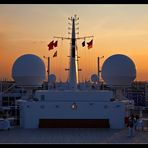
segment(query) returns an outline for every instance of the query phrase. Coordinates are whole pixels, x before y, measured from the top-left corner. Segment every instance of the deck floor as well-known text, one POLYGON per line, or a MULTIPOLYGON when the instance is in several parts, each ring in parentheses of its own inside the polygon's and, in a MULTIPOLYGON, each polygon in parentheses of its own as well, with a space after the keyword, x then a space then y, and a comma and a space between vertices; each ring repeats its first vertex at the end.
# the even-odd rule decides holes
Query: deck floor
POLYGON ((49 144, 70 143, 81 143, 79 144, 88 143, 114 143, 148 143, 148 132, 146 131, 141 132, 137 131, 135 132, 135 136, 130 138, 128 136, 128 130, 127 128, 120 130, 115 129, 95 128, 58 128, 38 129, 28 129, 14 128, 8 131, 0 131, 0 144, 5 143, 5 144, 10 143, 22 144, 35 143, 49 144))

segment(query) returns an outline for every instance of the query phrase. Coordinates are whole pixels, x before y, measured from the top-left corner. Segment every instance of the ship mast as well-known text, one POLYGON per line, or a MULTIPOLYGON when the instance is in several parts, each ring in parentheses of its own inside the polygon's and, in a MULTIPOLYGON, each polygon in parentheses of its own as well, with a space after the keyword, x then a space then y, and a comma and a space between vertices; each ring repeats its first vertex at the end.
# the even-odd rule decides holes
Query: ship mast
POLYGON ((68 83, 69 81, 69 88, 72 89, 76 90, 77 89, 77 85, 79 81, 78 78, 78 72, 79 70, 82 71, 80 70, 82 69, 78 69, 78 58, 79 58, 77 54, 76 56, 76 50, 79 50, 76 47, 76 40, 79 39, 83 39, 85 40, 87 38, 91 38, 94 36, 77 37, 79 38, 75 37, 77 36, 75 35, 79 33, 76 33, 76 29, 79 29, 75 27, 77 26, 75 25, 78 25, 78 23, 76 23, 79 19, 75 14, 74 17, 69 18, 67 19, 71 21, 72 22, 67 24, 71 25, 71 29, 69 26, 69 28, 71 31, 72 32, 68 34, 71 34, 71 38, 61 37, 56 37, 56 36, 53 38, 59 38, 63 40, 64 39, 70 39, 71 41, 70 46, 71 44, 70 48, 70 52, 69 69, 65 69, 68 70, 69 70, 68 83))
POLYGON ((70 55, 70 62, 69 77, 69 85, 70 89, 77 89, 78 77, 78 65, 77 61, 78 61, 76 57, 76 31, 75 33, 76 27, 75 29, 76 24, 75 24, 76 22, 79 18, 76 17, 76 14, 75 16, 68 19, 72 21, 72 26, 71 30, 72 28, 71 36, 71 40, 70 55))

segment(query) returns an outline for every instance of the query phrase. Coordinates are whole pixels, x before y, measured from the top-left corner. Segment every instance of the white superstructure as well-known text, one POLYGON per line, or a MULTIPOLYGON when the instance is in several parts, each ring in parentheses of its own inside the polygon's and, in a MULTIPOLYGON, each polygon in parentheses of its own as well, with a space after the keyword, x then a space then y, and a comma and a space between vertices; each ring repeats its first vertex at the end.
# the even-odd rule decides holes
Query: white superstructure
MULTIPOLYGON (((83 123, 82 127, 87 124, 93 127, 96 121, 99 127, 108 127, 117 129, 124 128, 125 124, 124 122, 126 115, 126 106, 127 102, 122 101, 114 100, 114 96, 112 90, 100 90, 97 83, 98 80, 97 75, 93 74, 91 78, 93 86, 93 88, 91 84, 90 86, 86 83, 79 85, 78 77, 78 73, 77 60, 78 55, 76 55, 76 40, 81 38, 76 38, 75 27, 75 22, 78 18, 76 16, 69 18, 72 22, 72 37, 67 39, 71 39, 71 45, 70 49, 71 51, 68 83, 62 86, 64 89, 53 87, 50 84, 48 85, 52 87, 47 90, 37 90, 31 99, 26 99, 26 97, 21 97, 23 98, 19 101, 20 109, 20 126, 24 128, 34 128, 55 126, 51 123, 58 124, 57 122, 67 124, 71 124, 71 119, 74 123, 76 122, 83 123), (80 88, 81 85, 81 90, 80 88)), ((55 84, 56 77, 49 75, 49 84, 52 80, 52 84, 55 84)), ((25 72, 26 75, 26 67, 22 67, 25 72)), ((22 80, 23 84, 18 85, 23 85, 25 81, 22 80)), ((35 61, 32 59, 32 64, 35 61)), ((122 63, 125 59, 121 60, 122 63)), ((44 66, 41 66, 44 70, 44 66)), ((128 69, 127 72, 128 74, 128 69)))
POLYGON ((89 120, 93 119, 100 120, 98 119, 108 120, 110 128, 118 129, 123 128, 124 128, 125 124, 124 125, 125 111, 125 105, 121 102, 115 102, 107 101, 104 99, 109 98, 108 99, 112 97, 112 93, 108 91, 109 92, 87 92, 87 91, 75 93, 73 92, 52 92, 52 91, 48 93, 40 92, 41 98, 43 94, 47 100, 46 101, 42 101, 34 102, 28 101, 20 102, 21 113, 20 116, 21 127, 26 128, 38 128, 40 123, 39 124, 40 119, 58 119, 62 120, 67 119, 78 119, 82 120, 89 119, 89 120), (49 95, 52 99, 47 99, 49 95), (100 100, 98 99, 101 98, 100 100))

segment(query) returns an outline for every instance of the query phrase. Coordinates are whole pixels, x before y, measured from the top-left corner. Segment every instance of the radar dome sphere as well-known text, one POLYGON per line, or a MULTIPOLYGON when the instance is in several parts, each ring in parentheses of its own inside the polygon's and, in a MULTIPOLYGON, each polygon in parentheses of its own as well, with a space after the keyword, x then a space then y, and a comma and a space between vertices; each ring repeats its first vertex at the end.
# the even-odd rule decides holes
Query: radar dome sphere
POLYGON ((98 76, 96 74, 92 74, 91 77, 91 81, 93 82, 97 82, 98 80, 98 76))
POLYGON ((109 85, 120 86, 129 85, 133 82, 136 77, 136 68, 134 63, 128 56, 120 54, 115 54, 117 55, 113 55, 108 58, 103 64, 102 69, 102 77, 105 82, 109 85))
POLYGON ((14 63, 12 69, 12 76, 15 81, 17 85, 24 86, 41 86, 43 82, 43 81, 45 78, 46 72, 44 63, 38 56, 31 54, 26 54, 22 56, 17 59, 14 63))
POLYGON ((56 81, 56 76, 54 74, 50 74, 49 77, 49 82, 52 83, 56 81))

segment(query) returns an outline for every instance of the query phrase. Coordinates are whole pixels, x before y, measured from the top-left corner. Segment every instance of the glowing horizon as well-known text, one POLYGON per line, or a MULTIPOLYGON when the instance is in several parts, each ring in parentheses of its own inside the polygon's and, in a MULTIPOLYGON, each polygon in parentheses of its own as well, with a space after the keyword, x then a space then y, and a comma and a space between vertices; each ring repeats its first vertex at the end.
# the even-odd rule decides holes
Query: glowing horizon
MULTIPOLYGON (((69 41, 63 40, 65 41, 58 40, 58 46, 55 50, 49 51, 47 45, 49 42, 53 40, 53 36, 63 36, 68 37, 68 18, 76 14, 80 18, 79 27, 80 36, 94 35, 94 41, 93 48, 88 50, 87 47, 82 48, 81 44, 83 40, 77 41, 78 49, 80 58, 79 67, 83 69, 79 76, 80 81, 90 78, 91 74, 96 73, 97 75, 97 57, 105 56, 101 61, 101 66, 106 59, 110 56, 117 53, 128 55, 134 62, 137 69, 137 76, 136 80, 141 81, 148 81, 148 70, 147 66, 148 60, 148 43, 147 45, 148 37, 148 5, 131 5, 95 4, 72 5, 66 4, 67 5, 37 4, 14 5, 8 4, 0 4, 0 18, 1 22, 0 27, 0 79, 4 78, 11 79, 11 69, 13 64, 16 59, 24 54, 35 54, 43 59, 47 67, 47 60, 42 57, 45 56, 51 56, 51 73, 57 74, 57 81, 61 80, 66 81, 68 72, 64 70, 69 67, 69 60, 67 56, 69 55, 69 41), (58 57, 52 59, 52 55, 57 49, 58 53, 58 57)), ((85 40, 90 42, 90 39, 85 40)))

